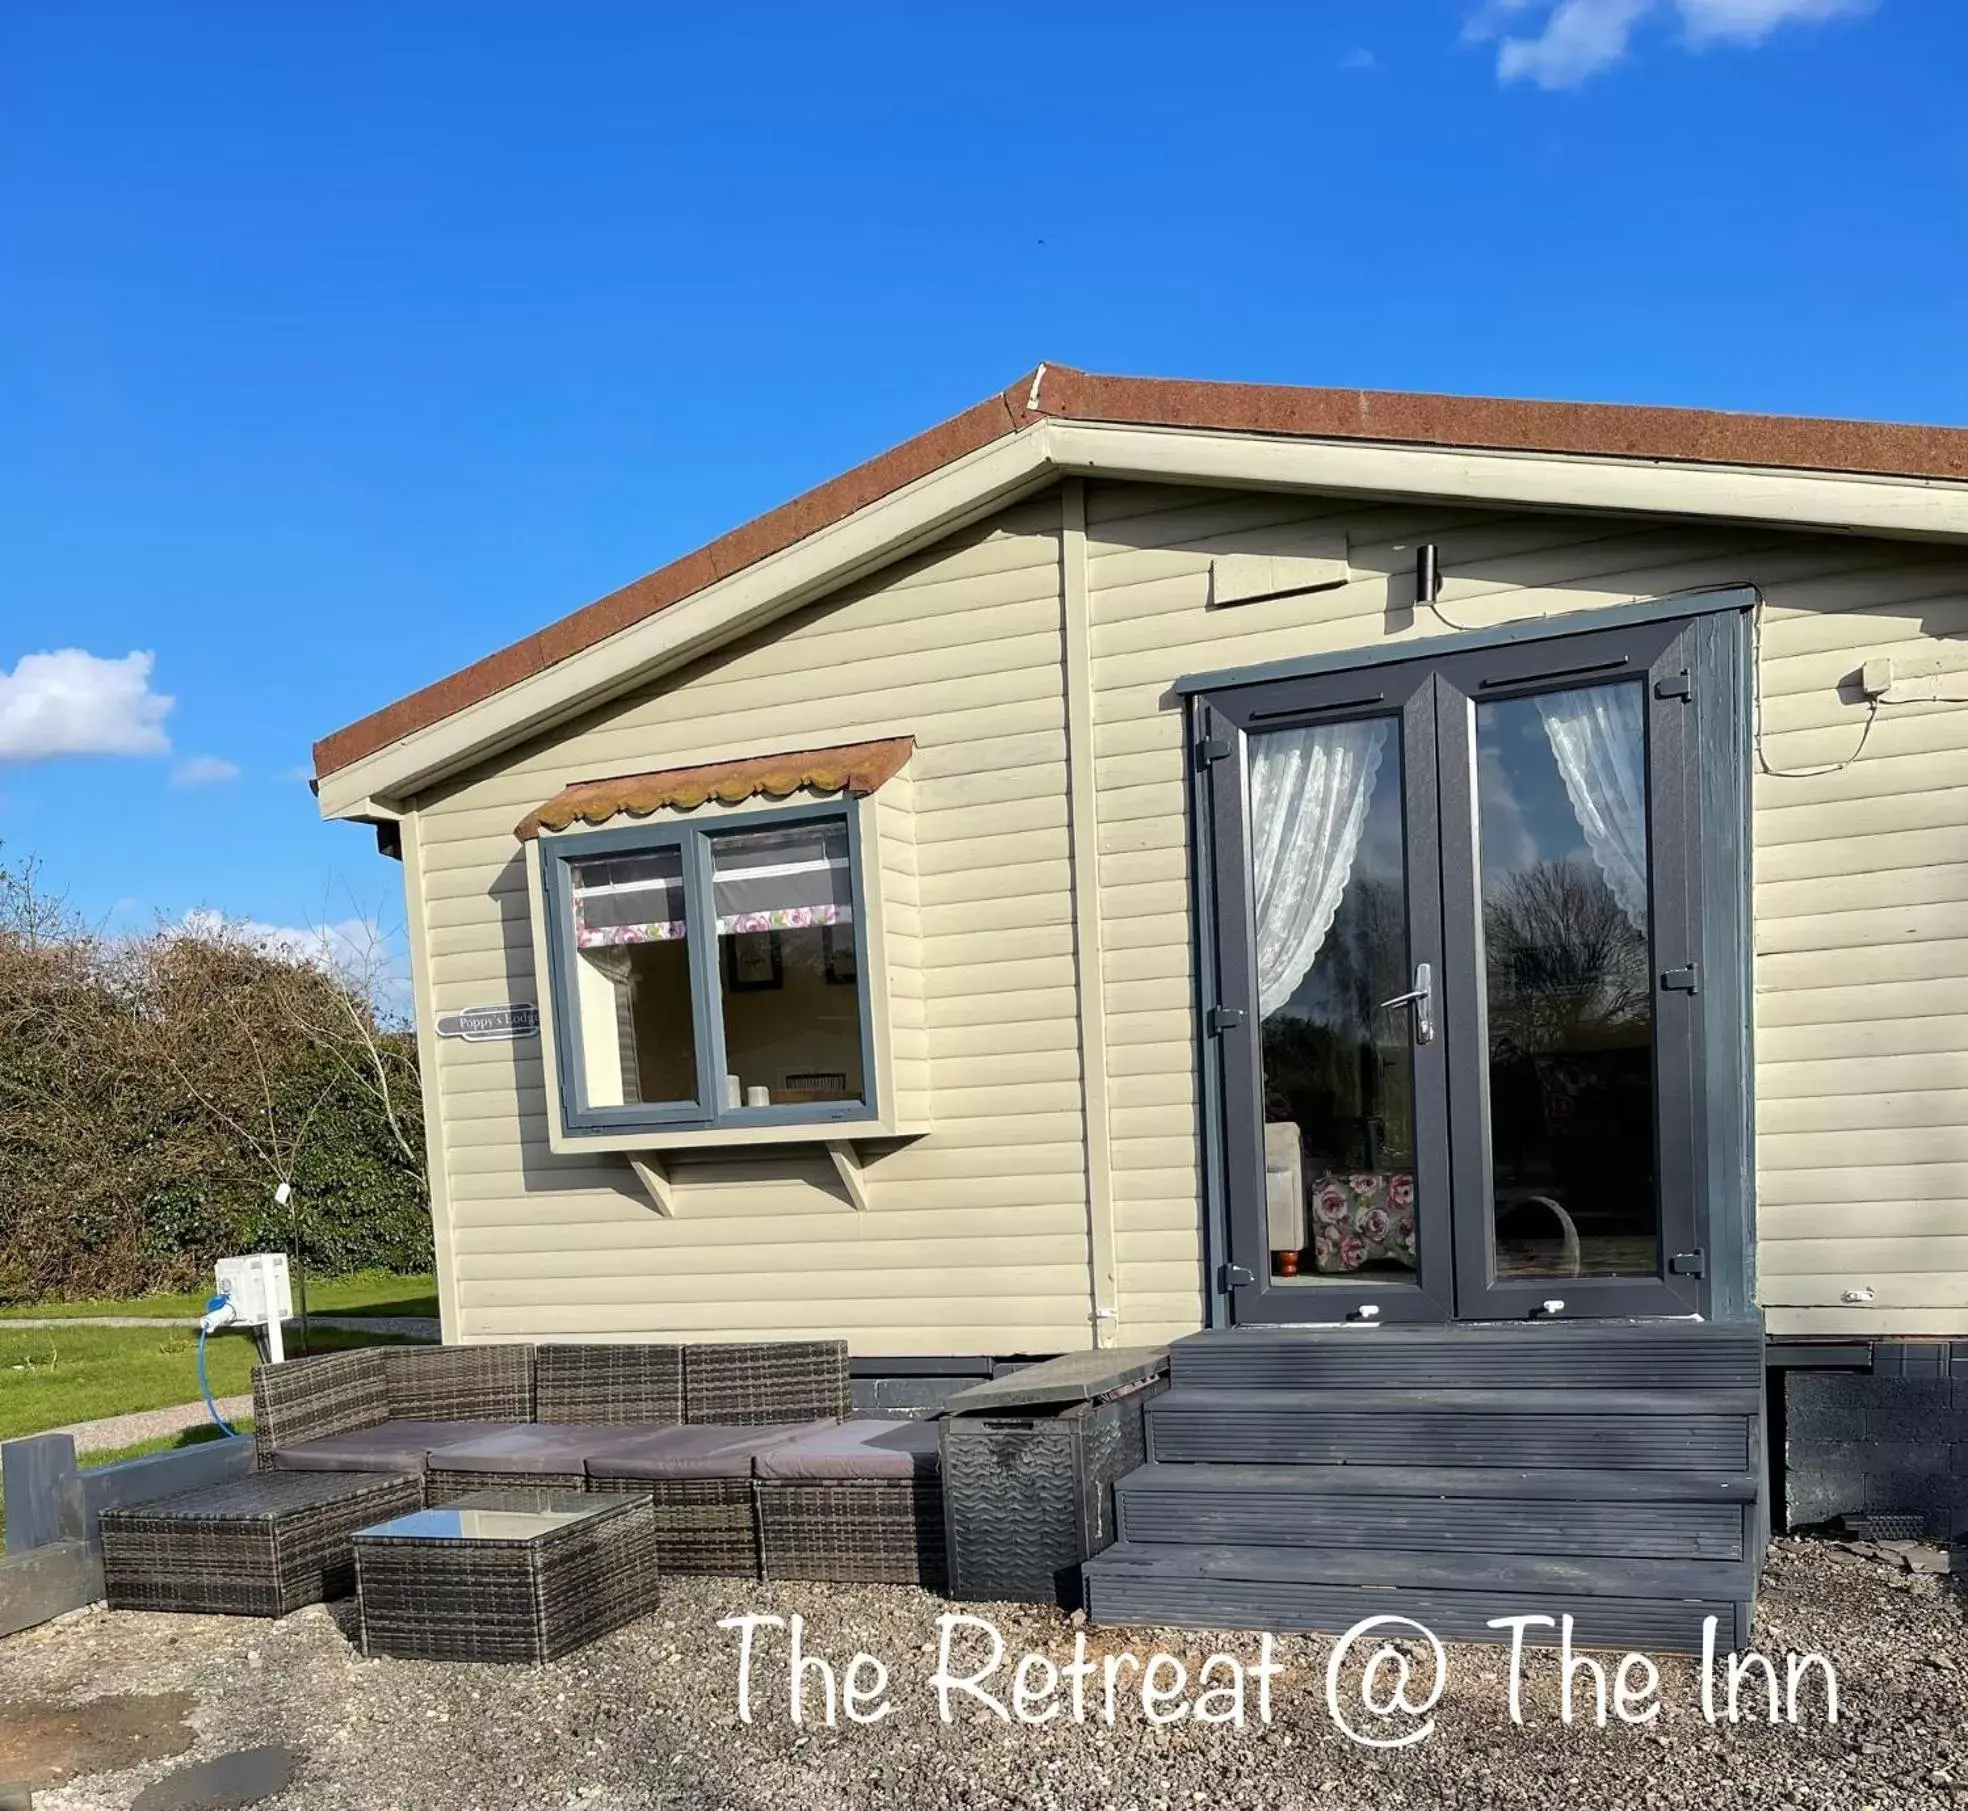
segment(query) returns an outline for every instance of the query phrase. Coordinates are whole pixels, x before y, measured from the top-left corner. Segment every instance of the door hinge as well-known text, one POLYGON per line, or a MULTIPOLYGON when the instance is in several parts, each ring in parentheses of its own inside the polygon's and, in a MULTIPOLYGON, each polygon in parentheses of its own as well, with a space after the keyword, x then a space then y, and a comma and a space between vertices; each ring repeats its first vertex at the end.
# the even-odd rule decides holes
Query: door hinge
POLYGON ((1228 758, 1232 752, 1233 745, 1229 737, 1211 736, 1200 739, 1194 747, 1198 767, 1205 767, 1216 761, 1228 758))
POLYGON ((1220 1286, 1225 1291, 1254 1284, 1256 1280, 1254 1273, 1246 1267, 1232 1263, 1222 1265, 1220 1272, 1220 1286))
POLYGON ((1655 698, 1664 700, 1671 699, 1692 700, 1692 681, 1690 675, 1684 672, 1664 677, 1655 683, 1654 692, 1655 698))
POLYGON ((1210 1035, 1219 1035, 1228 1030, 1240 1027, 1245 1023, 1247 1013, 1242 1009, 1217 1006, 1209 1009, 1206 1015, 1206 1028, 1210 1035))
POLYGON ((1661 990, 1699 994, 1699 969, 1696 963, 1663 972, 1660 977, 1661 990))
POLYGON ((1668 1268, 1670 1275, 1706 1278, 1706 1255, 1704 1250, 1697 1250, 1675 1253, 1669 1259, 1668 1268))

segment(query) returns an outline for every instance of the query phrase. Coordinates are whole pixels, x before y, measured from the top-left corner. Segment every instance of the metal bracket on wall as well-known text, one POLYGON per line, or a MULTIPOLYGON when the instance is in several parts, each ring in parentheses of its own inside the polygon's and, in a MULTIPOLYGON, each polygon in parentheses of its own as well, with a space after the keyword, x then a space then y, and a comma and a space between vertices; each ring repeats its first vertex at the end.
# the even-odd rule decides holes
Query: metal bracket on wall
POLYGON ((669 1172, 666 1159, 657 1152, 629 1153, 628 1162, 658 1214, 667 1218, 676 1216, 678 1189, 669 1172))

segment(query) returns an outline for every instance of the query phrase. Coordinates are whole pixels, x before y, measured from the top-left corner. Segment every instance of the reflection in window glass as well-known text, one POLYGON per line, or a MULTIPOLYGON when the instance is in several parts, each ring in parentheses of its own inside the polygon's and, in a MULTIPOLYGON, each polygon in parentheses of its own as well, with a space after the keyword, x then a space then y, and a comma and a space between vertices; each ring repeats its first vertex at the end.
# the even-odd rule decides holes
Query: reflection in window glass
POLYGON ((837 820, 720 835, 711 844, 727 1075, 723 1084, 725 1106, 775 1106, 864 1100, 857 936, 847 832, 837 820))
POLYGON ((1250 833, 1263 1077, 1266 1202, 1272 1281, 1285 1285, 1381 1274, 1412 1279, 1416 1261, 1414 1182, 1415 1146, 1410 1019, 1378 1007, 1410 986, 1399 727, 1392 719, 1372 719, 1261 733, 1250 738, 1250 833))
POLYGON ((591 1106, 690 1102, 698 1096, 685 893, 680 850, 670 847, 571 864, 578 1016, 586 1098, 591 1106))
POLYGON ((1619 683, 1479 705, 1476 714, 1482 915, 1488 1032, 1494 1271, 1499 1278, 1656 1274, 1660 1266, 1654 1147, 1652 996, 1648 906, 1647 786, 1642 687, 1619 683))

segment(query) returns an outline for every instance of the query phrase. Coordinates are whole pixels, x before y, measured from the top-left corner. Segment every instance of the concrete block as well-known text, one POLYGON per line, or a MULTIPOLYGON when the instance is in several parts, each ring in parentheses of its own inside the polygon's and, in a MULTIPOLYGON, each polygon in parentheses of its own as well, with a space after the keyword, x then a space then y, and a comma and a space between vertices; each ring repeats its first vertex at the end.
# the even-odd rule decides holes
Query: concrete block
POLYGON ((1785 1502, 1786 1526, 1794 1529, 1831 1521, 1842 1515, 1861 1513, 1865 1507, 1865 1475, 1855 1470, 1792 1470, 1785 1477, 1785 1502))

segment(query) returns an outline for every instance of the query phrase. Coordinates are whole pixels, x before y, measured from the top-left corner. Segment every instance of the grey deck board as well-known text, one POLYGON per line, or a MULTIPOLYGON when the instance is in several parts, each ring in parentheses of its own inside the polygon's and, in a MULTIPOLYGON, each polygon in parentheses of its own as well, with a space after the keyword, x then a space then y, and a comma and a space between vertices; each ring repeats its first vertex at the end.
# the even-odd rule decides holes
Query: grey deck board
POLYGON ((1438 1498, 1528 1498, 1573 1501, 1750 1502, 1757 1496, 1758 1479, 1754 1471, 1728 1472, 1518 1468, 1345 1465, 1150 1464, 1121 1479, 1116 1488, 1124 1495, 1162 1491, 1205 1492, 1224 1489, 1299 1494, 1310 1497, 1411 1496, 1438 1498))
POLYGON ((1477 1555, 1426 1550, 1181 1545, 1123 1541, 1088 1563, 1105 1575, 1143 1574, 1159 1578, 1233 1580, 1249 1583, 1427 1587, 1440 1590, 1472 1589, 1562 1593, 1583 1598, 1599 1597, 1727 1600, 1752 1590, 1755 1572, 1749 1561, 1553 1555, 1477 1555))
POLYGON ((1522 1388, 1411 1386, 1289 1389, 1179 1385, 1156 1398, 1149 1413, 1162 1416, 1182 1411, 1246 1410, 1260 1408, 1280 1413, 1297 1412, 1378 1414, 1406 1410, 1444 1410, 1466 1415, 1687 1417, 1755 1414, 1761 1402, 1755 1388, 1668 1392, 1647 1389, 1526 1387, 1522 1388))

